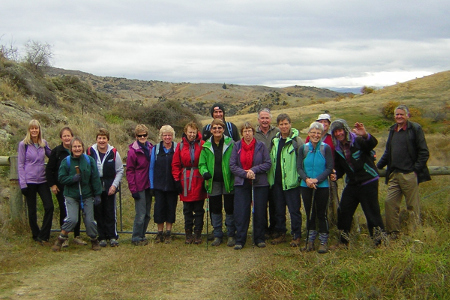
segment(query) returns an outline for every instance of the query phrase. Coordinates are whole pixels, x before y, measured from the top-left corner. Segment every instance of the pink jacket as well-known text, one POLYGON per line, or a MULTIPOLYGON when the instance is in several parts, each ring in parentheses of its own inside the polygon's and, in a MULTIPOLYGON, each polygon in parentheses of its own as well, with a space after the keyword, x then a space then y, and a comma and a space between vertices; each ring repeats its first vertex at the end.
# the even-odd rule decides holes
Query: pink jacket
MULTIPOLYGON (((126 177, 128 182, 128 186, 131 193, 141 192, 146 189, 150 188, 149 175, 148 177, 149 171, 150 161, 146 158, 143 150, 139 146, 137 141, 135 141, 129 145, 129 150, 127 156, 126 177)), ((147 145, 150 154, 152 151, 153 145, 147 141, 147 145)))

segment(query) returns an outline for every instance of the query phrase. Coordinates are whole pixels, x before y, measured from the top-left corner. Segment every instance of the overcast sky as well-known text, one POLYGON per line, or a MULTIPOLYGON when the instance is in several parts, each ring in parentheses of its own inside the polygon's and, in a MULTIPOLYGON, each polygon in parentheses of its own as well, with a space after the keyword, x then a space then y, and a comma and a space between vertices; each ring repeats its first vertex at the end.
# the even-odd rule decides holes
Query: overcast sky
POLYGON ((347 1, 295 0, 222 1, 178 0, 151 1, 81 0, 73 1, 51 0, 3 0, 0 9, 0 44, 21 47, 29 40, 50 44, 54 53, 53 66, 68 69, 78 70, 102 76, 126 77, 130 79, 159 80, 172 82, 252 84, 274 86, 306 85, 320 87, 344 87, 385 86, 450 69, 450 0, 347 1))

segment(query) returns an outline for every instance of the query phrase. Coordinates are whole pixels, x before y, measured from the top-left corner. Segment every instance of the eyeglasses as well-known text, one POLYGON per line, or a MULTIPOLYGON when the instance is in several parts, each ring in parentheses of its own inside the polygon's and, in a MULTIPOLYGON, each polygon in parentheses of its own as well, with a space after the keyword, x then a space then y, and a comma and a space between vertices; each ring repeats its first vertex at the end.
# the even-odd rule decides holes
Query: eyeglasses
POLYGON ((216 126, 218 127, 212 127, 212 130, 221 130, 224 128, 220 126, 216 126))
POLYGON ((145 134, 141 134, 143 135, 135 135, 139 138, 146 137, 149 135, 145 134))

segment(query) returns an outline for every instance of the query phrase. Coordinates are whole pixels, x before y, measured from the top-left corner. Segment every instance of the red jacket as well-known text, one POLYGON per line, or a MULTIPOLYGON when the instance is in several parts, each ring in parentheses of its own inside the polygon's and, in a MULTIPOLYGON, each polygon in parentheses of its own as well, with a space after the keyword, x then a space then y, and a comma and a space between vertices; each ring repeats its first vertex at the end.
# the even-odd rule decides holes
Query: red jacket
POLYGON ((200 133, 199 132, 194 144, 195 149, 194 162, 192 163, 189 149, 191 148, 185 135, 183 134, 182 142, 178 144, 173 157, 172 164, 172 174, 175 181, 180 181, 183 188, 183 192, 180 196, 180 201, 189 202, 203 200, 206 198, 206 192, 203 186, 203 178, 199 172, 198 167, 200 153, 204 142, 200 133), (181 145, 182 147, 180 152, 181 145))

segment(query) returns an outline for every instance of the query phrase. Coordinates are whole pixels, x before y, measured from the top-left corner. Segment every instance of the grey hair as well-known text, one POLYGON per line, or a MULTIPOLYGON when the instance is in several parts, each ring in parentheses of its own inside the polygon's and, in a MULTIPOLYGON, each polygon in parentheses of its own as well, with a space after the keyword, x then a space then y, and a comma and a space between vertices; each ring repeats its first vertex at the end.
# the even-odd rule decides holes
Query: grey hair
POLYGON ((395 110, 400 109, 404 111, 405 111, 405 113, 409 116, 410 114, 409 110, 407 106, 403 104, 402 104, 398 106, 397 106, 394 111, 395 114, 395 110))
POLYGON ((314 121, 316 122, 311 123, 309 127, 308 134, 311 130, 316 129, 320 130, 323 134, 324 128, 323 124, 321 124, 321 123, 314 121))
POLYGON ((258 113, 258 119, 260 118, 260 114, 261 112, 265 112, 269 114, 269 115, 272 120, 272 115, 270 109, 268 108, 265 108, 261 109, 258 113))
POLYGON ((175 132, 172 126, 168 125, 163 125, 160 129, 159 133, 159 137, 162 141, 163 134, 166 133, 171 133, 174 139, 175 137, 175 132))

